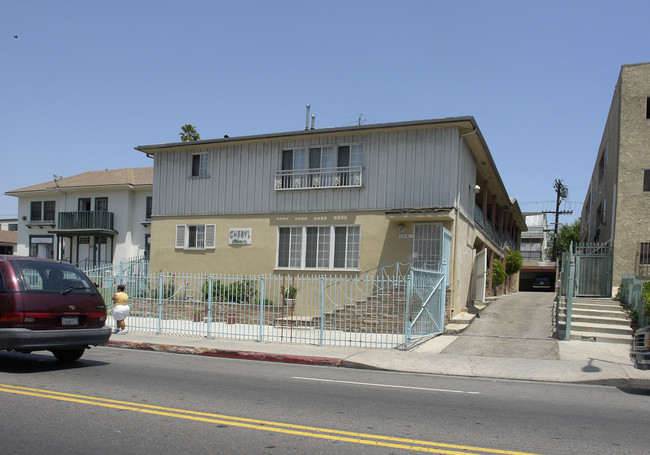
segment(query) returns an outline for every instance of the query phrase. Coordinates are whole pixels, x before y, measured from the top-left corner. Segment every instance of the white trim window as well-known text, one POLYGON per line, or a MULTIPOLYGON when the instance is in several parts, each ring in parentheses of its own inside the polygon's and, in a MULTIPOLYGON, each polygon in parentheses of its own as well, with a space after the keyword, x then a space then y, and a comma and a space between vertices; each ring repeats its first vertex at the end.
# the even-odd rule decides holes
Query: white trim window
POLYGON ((191 177, 208 177, 208 157, 207 153, 201 153, 199 154, 192 154, 191 169, 191 177))
POLYGON ((363 143, 353 143, 344 145, 325 145, 282 150, 281 161, 281 168, 276 177, 276 189, 334 188, 339 187, 360 187, 362 183, 363 151, 363 143))
POLYGON ((216 231, 216 224, 201 224, 199 225, 176 225, 175 248, 178 249, 194 250, 213 249, 215 248, 216 231))
POLYGON ((359 265, 360 239, 360 226, 335 226, 326 226, 278 227, 277 268, 298 269, 358 269, 359 265))

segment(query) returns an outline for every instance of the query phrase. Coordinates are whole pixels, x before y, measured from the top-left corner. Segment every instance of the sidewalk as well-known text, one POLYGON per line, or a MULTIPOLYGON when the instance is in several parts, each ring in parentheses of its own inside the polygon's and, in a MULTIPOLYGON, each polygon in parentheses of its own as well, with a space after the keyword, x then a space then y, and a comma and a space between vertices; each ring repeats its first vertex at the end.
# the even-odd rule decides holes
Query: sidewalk
POLYGON ((650 371, 636 370, 629 359, 627 345, 574 341, 559 341, 560 360, 550 360, 454 355, 441 352, 460 336, 456 335, 440 335, 408 351, 372 349, 345 347, 202 339, 131 333, 125 335, 113 335, 107 345, 114 347, 231 358, 384 370, 392 371, 460 376, 552 382, 594 384, 614 386, 650 388, 650 371))
POLYGON ((550 321, 544 305, 546 297, 539 295, 520 293, 502 297, 489 304, 461 334, 441 335, 426 341, 408 350, 309 345, 199 338, 130 332, 123 335, 112 335, 106 346, 135 349, 219 357, 405 372, 487 378, 650 388, 650 371, 635 370, 629 356, 629 345, 583 341, 561 341, 548 337, 550 321))

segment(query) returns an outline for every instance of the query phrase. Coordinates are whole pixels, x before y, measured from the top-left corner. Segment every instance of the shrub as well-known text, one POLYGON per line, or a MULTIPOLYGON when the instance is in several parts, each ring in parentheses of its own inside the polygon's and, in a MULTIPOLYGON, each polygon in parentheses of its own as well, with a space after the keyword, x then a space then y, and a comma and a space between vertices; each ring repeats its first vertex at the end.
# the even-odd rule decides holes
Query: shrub
POLYGON ((493 263, 492 282, 492 287, 496 287, 501 286, 505 282, 506 274, 505 270, 502 263, 498 259, 494 259, 493 263))
MULTIPOLYGON (((212 300, 218 302, 224 302, 224 301, 240 303, 257 303, 258 290, 257 289, 257 282, 250 280, 245 280, 228 284, 221 283, 220 279, 213 282, 212 293, 212 300)), ((205 282, 202 289, 204 301, 209 301, 209 282, 205 282)))
MULTIPOLYGON (((166 300, 171 298, 175 293, 175 287, 174 282, 169 282, 171 283, 163 284, 162 294, 162 298, 166 300)), ((155 287, 152 287, 150 295, 154 299, 158 299, 159 293, 159 286, 156 285, 155 287)))
POLYGON ((623 302, 624 303, 628 303, 628 282, 621 282, 616 295, 615 294, 614 300, 623 302))
POLYGON ((506 256, 506 266, 505 271, 507 275, 511 275, 515 274, 521 270, 523 262, 522 254, 518 251, 513 250, 509 250, 506 256))
POLYGON ((650 317, 650 282, 644 282, 642 288, 643 306, 646 317, 650 317))

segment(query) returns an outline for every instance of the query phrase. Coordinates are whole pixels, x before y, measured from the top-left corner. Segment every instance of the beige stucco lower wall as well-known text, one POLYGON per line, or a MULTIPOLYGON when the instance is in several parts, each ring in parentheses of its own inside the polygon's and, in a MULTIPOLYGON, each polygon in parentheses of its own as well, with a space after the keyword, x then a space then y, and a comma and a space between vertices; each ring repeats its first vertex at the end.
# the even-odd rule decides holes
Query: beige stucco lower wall
MULTIPOLYGON (((384 212, 376 213, 294 214, 247 216, 239 216, 164 218, 153 218, 152 226, 151 265, 153 271, 200 273, 267 274, 277 271, 276 260, 278 228, 291 226, 358 225, 361 229, 360 252, 360 268, 355 271, 336 271, 335 273, 351 273, 368 270, 389 261, 408 259, 411 253, 412 239, 401 239, 396 223, 391 223, 385 216, 384 212), (177 224, 216 224, 216 248, 204 250, 187 250, 175 249, 175 232, 177 224), (252 232, 252 241, 250 245, 229 245, 229 231, 236 228, 250 228, 252 232)), ((320 274, 324 271, 290 270, 289 273, 320 274)))
MULTIPOLYGON (((428 219, 390 219, 382 212, 346 213, 296 214, 204 217, 156 217, 152 219, 151 272, 253 274, 323 274, 324 270, 289 270, 276 268, 278 227, 333 225, 360 225, 360 265, 358 270, 332 270, 325 273, 344 275, 354 275, 394 261, 409 261, 413 247, 413 223, 418 222, 434 222, 442 220, 428 219), (204 250, 184 250, 175 248, 175 233, 177 224, 216 224, 216 248, 204 250), (250 245, 229 246, 229 231, 236 228, 251 228, 252 240, 250 245)), ((442 223, 452 234, 450 268, 452 296, 447 304, 453 315, 460 313, 468 303, 472 270, 474 231, 469 222, 460 216, 457 221, 446 219, 442 223)))
POLYGON ((475 254, 474 245, 476 234, 473 224, 468 221, 464 216, 458 215, 452 225, 452 245, 451 258, 454 268, 453 272, 450 278, 452 292, 451 299, 450 318, 467 309, 468 302, 470 303, 472 290, 471 288, 473 267, 472 269, 475 254))

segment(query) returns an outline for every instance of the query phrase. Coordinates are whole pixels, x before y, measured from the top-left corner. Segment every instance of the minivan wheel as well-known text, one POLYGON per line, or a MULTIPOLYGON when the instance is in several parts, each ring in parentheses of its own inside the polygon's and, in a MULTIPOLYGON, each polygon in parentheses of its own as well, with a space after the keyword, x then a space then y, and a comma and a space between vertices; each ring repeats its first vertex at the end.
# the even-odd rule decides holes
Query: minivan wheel
POLYGON ((65 349, 55 350, 51 351, 56 358, 60 361, 65 362, 70 362, 78 360, 83 354, 86 348, 79 348, 77 349, 65 349))

